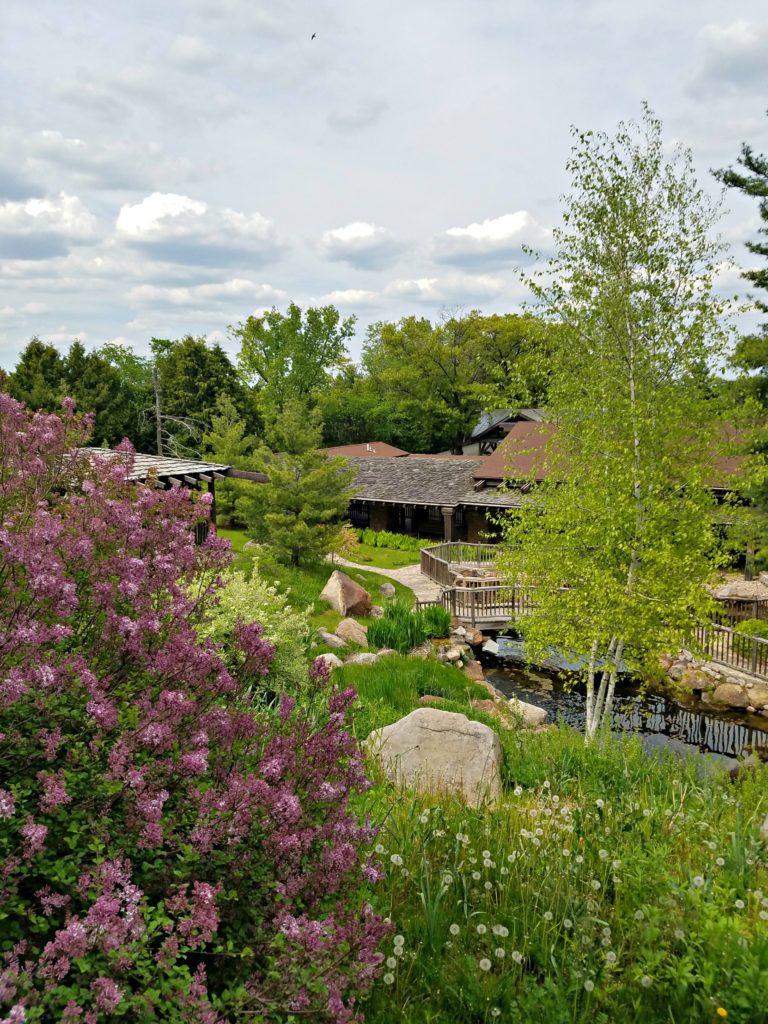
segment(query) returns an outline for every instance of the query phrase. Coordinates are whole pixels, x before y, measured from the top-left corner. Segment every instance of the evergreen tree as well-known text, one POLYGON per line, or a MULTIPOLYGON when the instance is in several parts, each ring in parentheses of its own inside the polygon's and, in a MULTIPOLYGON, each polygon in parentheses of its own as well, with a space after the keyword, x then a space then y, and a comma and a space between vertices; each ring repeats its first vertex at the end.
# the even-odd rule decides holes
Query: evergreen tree
MULTIPOLYGON (((246 434, 246 426, 230 396, 223 393, 218 396, 216 411, 211 418, 211 428, 203 436, 202 441, 204 457, 212 461, 246 470, 254 468, 253 452, 257 445, 256 436, 246 434)), ((239 509, 243 501, 251 492, 255 485, 242 481, 228 480, 219 482, 216 487, 217 503, 217 519, 221 526, 238 526, 244 523, 243 515, 239 509)))
POLYGON ((64 386, 66 378, 66 364, 59 351, 52 345, 44 343, 38 337, 33 337, 23 351, 15 368, 8 381, 9 393, 32 410, 57 411, 64 396, 64 386))
POLYGON ((253 538, 269 545, 279 561, 293 565, 320 560, 334 548, 343 525, 343 518, 354 491, 352 486, 356 472, 341 458, 329 458, 318 450, 322 435, 322 422, 317 410, 310 411, 298 400, 290 399, 274 421, 268 435, 269 447, 256 452, 255 466, 269 477, 269 484, 254 485, 248 498, 242 502, 246 515, 249 533, 253 538))

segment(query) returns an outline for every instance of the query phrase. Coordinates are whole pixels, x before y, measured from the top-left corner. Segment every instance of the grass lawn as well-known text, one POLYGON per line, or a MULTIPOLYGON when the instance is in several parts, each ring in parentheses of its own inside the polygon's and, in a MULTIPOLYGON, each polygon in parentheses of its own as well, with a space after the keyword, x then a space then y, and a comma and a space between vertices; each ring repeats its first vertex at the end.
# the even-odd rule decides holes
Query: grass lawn
MULTIPOLYGON (((303 610, 315 606, 309 620, 315 629, 323 627, 333 631, 342 616, 319 600, 319 596, 334 568, 330 563, 297 566, 274 566, 270 568, 270 575, 289 596, 290 604, 303 610)), ((412 605, 416 599, 413 592, 403 585, 370 571, 338 566, 348 575, 361 585, 371 594, 374 603, 383 603, 384 599, 378 593, 379 586, 385 582, 392 582, 396 591, 396 597, 412 605)), ((241 530, 216 528, 218 536, 231 541, 234 557, 234 568, 250 574, 253 562, 253 555, 243 549, 248 540, 247 534, 241 530)), ((411 554, 406 552, 390 552, 405 558, 411 554)), ((360 545, 371 551, 380 552, 388 549, 375 549, 360 545)), ((366 625, 372 620, 360 619, 366 625)))
POLYGON ((410 565, 419 564, 421 554, 417 551, 408 551, 377 547, 362 543, 347 556, 350 561, 382 568, 395 569, 410 565))

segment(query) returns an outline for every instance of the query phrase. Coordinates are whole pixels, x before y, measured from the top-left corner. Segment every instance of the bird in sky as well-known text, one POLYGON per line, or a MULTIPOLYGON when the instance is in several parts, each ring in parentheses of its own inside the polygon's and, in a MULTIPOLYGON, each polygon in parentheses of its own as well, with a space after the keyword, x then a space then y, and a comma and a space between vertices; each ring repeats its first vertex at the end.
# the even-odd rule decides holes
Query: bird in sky
POLYGON ((311 40, 314 40, 316 37, 316 32, 313 32, 311 36, 311 40))

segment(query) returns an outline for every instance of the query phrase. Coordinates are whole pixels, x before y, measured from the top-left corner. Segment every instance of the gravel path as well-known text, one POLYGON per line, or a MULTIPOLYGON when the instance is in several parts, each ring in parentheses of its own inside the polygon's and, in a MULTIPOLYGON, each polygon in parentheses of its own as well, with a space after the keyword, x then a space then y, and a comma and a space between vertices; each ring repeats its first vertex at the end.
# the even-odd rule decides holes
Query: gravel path
POLYGON ((392 579, 411 589, 415 593, 417 601, 433 601, 438 600, 441 592, 441 587, 422 573, 419 565, 411 565, 396 569, 387 569, 369 565, 363 565, 347 560, 336 555, 333 562, 339 565, 369 571, 392 579))

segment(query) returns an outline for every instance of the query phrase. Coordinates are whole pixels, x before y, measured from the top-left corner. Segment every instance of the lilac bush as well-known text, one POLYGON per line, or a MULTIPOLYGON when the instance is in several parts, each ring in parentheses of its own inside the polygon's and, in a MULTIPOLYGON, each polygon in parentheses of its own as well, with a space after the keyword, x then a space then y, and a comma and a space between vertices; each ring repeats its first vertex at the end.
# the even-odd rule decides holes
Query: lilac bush
POLYGON ((374 832, 351 813, 350 799, 368 787, 356 745, 344 725, 355 692, 327 690, 329 711, 321 723, 312 725, 288 697, 273 709, 257 705, 255 682, 267 674, 275 648, 252 622, 238 625, 228 654, 194 630, 216 597, 229 556, 228 544, 213 537, 196 547, 193 526, 208 514, 207 496, 128 483, 132 453, 126 445, 115 459, 81 452, 90 424, 66 403, 62 416, 31 414, 7 396, 0 395, 0 826, 0 1020, 87 1023, 113 1019, 214 1023, 238 1019, 276 1021, 300 1014, 341 1022, 361 1019, 355 1000, 379 969, 378 945, 388 926, 365 903, 366 886, 378 877, 369 852, 374 832))

